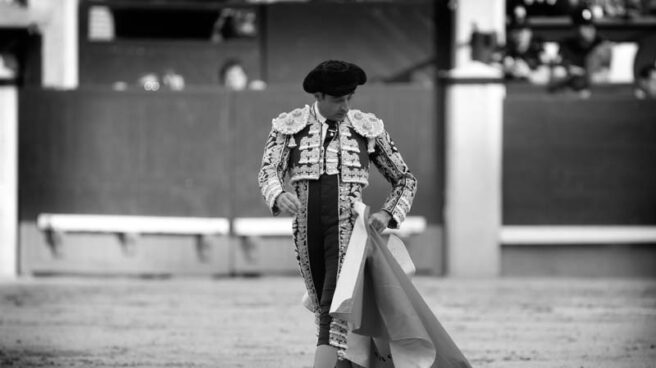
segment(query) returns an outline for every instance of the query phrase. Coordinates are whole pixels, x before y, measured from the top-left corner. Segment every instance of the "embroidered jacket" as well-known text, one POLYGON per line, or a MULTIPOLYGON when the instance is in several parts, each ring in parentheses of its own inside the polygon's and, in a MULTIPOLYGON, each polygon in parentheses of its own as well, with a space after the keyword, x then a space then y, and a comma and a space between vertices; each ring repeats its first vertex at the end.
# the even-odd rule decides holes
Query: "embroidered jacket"
POLYGON ((276 216, 279 212, 274 202, 283 191, 284 176, 289 175, 290 183, 306 180, 317 180, 322 173, 340 175, 340 183, 359 183, 364 189, 368 184, 370 161, 374 164, 385 178, 392 186, 392 190, 386 199, 382 208, 393 216, 389 227, 397 228, 404 219, 410 208, 415 195, 417 182, 384 127, 383 121, 373 114, 351 109, 338 128, 338 138, 324 149, 322 139, 322 124, 313 113, 311 107, 307 105, 287 113, 282 113, 272 121, 272 128, 267 140, 258 179, 262 194, 271 211, 276 216))

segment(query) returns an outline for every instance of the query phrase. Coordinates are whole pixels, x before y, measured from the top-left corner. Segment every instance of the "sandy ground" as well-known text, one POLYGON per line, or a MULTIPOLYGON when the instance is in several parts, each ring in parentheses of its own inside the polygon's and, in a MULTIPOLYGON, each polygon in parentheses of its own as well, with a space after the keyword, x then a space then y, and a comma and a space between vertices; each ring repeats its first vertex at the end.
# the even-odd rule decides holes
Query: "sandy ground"
MULTIPOLYGON (((131 279, 83 279, 61 278, 0 280, 0 367, 262 367, 311 367, 314 335, 313 316, 299 304, 304 285, 298 277, 264 277, 252 279, 229 278, 212 280, 206 278, 157 280, 131 279)), ((413 280, 441 322, 475 367, 632 367, 656 367, 656 280, 505 279, 491 280, 466 280, 420 277, 413 280)))

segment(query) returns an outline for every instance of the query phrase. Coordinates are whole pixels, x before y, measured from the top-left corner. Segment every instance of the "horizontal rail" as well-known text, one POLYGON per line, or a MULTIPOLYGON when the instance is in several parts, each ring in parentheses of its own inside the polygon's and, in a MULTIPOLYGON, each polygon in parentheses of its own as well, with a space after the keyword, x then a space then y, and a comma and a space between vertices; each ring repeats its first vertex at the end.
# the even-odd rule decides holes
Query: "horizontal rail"
MULTIPOLYGON (((253 217, 251 218, 235 218, 233 221, 233 233, 238 236, 292 236, 292 225, 293 219, 290 217, 279 217, 275 218, 265 217, 253 217)), ((406 218, 404 222, 401 224, 400 229, 388 229, 383 233, 392 233, 403 236, 421 233, 425 231, 427 225, 426 218, 419 216, 412 216, 406 218)))
POLYGON ((227 218, 170 217, 144 216, 101 215, 73 214, 46 214, 38 215, 37 226, 42 230, 67 232, 134 233, 175 234, 210 235, 208 234, 229 234, 230 224, 227 218))
POLYGON ((553 226, 504 226, 501 231, 500 236, 500 244, 519 245, 565 244, 611 244, 656 243, 656 226, 553 226))

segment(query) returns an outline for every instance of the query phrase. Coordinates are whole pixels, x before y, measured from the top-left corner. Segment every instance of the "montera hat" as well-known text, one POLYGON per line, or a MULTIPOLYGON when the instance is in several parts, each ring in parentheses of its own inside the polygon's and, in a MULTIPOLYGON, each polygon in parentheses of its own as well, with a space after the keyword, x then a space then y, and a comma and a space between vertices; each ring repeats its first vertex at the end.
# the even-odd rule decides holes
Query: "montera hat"
POLYGON ((334 60, 329 60, 321 63, 308 73, 303 82, 303 89, 309 93, 324 93, 333 96, 342 96, 352 93, 358 85, 362 85, 366 82, 367 78, 366 74, 363 69, 354 64, 342 61, 334 60))

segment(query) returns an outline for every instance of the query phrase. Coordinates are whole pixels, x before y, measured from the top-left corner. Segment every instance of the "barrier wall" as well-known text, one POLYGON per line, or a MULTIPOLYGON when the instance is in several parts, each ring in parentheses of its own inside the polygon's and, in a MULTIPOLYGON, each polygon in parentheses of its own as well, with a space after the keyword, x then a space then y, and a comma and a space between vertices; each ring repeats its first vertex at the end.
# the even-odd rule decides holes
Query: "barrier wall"
POLYGON ((654 101, 644 101, 610 95, 583 99, 544 95, 508 96, 504 104, 503 207, 503 224, 508 225, 656 225, 656 108, 654 101))
MULTIPOLYGON (((656 125, 656 105, 651 101, 637 100, 631 96, 593 93, 593 98, 587 99, 538 94, 509 95, 504 104, 503 199, 503 225, 539 225, 565 225, 573 231, 590 229, 593 225, 610 226, 629 226, 638 236, 648 226, 651 230, 656 224, 656 125)), ((501 275, 514 276, 636 277, 656 277, 656 244, 647 241, 635 242, 618 240, 599 243, 582 243, 574 240, 570 243, 501 244, 501 275)))
MULTIPOLYGON (((87 235, 68 239, 63 259, 52 258, 43 235, 35 227, 36 216, 41 212, 224 217, 269 216, 255 183, 263 146, 273 116, 313 101, 296 86, 280 87, 259 91, 231 92, 215 89, 151 93, 84 89, 72 92, 21 89, 19 98, 20 142, 19 162, 20 264, 22 273, 69 272, 228 273, 233 266, 235 239, 215 239, 214 257, 204 264, 196 258, 192 239, 175 239, 162 246, 159 239, 146 239, 133 259, 121 254, 119 240, 110 235, 95 238, 87 235)), ((653 103, 620 96, 598 96, 585 100, 536 93, 509 97, 504 101, 503 225, 637 225, 652 226, 656 224, 656 146, 656 110, 653 103)), ((428 232, 410 242, 410 252, 422 272, 442 273, 443 147, 432 90, 414 86, 372 86, 359 89, 352 107, 374 112, 381 117, 419 180, 419 190, 412 214, 429 218, 428 232)), ((553 245, 501 245, 502 275, 656 276, 656 248, 653 244, 553 245)), ((287 242, 264 248, 265 269, 295 271, 293 256, 287 242)), ((374 207, 381 203, 388 187, 376 173, 364 199, 374 207)))
MULTIPOLYGON (((136 254, 121 254, 121 239, 113 235, 65 234, 61 256, 49 249, 46 236, 37 229, 35 222, 39 213, 105 214, 210 217, 249 217, 270 216, 261 197, 257 182, 263 146, 271 126, 271 119, 279 114, 313 102, 311 96, 299 90, 299 86, 287 87, 282 86, 260 91, 229 92, 221 89, 193 89, 182 92, 150 92, 83 89, 73 91, 25 90, 20 91, 19 201, 21 245, 21 273, 107 273, 228 274, 252 255, 242 254, 238 240, 231 237, 212 238, 212 256, 204 260, 197 259, 193 238, 146 236, 140 239, 136 254)), ((411 246, 411 253, 417 260, 419 270, 439 273, 441 252, 442 173, 436 159, 441 153, 441 138, 437 136, 432 89, 412 86, 374 86, 359 89, 352 108, 374 112, 385 121, 387 128, 419 180, 420 189, 412 214, 429 219, 429 228, 417 246, 411 246)), ((286 239, 260 249, 260 271, 295 272, 295 258, 286 239)), ((381 205, 390 187, 379 174, 373 174, 364 199, 374 208, 381 205)))
MULTIPOLYGON (((257 178, 264 142, 271 126, 271 119, 279 114, 313 102, 311 96, 292 88, 280 87, 265 91, 229 92, 218 89, 176 92, 120 92, 84 89, 75 91, 22 90, 20 97, 20 211, 22 220, 33 220, 41 212, 228 217, 269 215, 260 197, 257 178)), ((354 101, 354 108, 375 112, 386 122, 388 130, 425 189, 420 192, 413 214, 425 216, 435 223, 441 208, 441 183, 435 160, 440 150, 434 120, 432 89, 399 86, 391 88, 375 87, 362 89, 354 101)), ((380 175, 375 175, 367 194, 373 206, 381 204, 389 188, 380 175)))
POLYGON ((228 94, 222 91, 173 93, 117 92, 103 90, 49 91, 28 89, 21 92, 19 112, 20 126, 19 176, 20 184, 20 219, 33 221, 40 212, 189 216, 230 216, 230 205, 226 199, 231 188, 228 149, 230 127, 228 121, 228 94))

